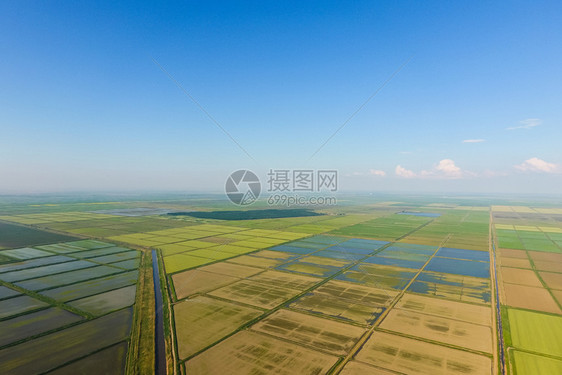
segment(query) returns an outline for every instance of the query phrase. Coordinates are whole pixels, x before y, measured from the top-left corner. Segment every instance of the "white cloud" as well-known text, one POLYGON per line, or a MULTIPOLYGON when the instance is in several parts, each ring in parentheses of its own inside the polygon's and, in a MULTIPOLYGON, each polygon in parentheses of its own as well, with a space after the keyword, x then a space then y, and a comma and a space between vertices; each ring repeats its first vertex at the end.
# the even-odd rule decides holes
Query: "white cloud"
POLYGON ((468 140, 463 140, 462 143, 478 143, 485 142, 485 139, 466 139, 468 140))
POLYGON ((458 178, 462 177, 462 173, 459 167, 456 166, 454 162, 450 159, 443 159, 436 165, 430 170, 423 170, 420 172, 420 176, 430 178, 458 178))
POLYGON ((414 152, 410 151, 400 151, 401 154, 411 154, 414 152))
POLYGON ((542 120, 537 118, 531 118, 520 121, 521 122, 519 123, 523 125, 505 128, 507 130, 526 129, 530 129, 534 127, 539 126, 542 122, 542 120))
POLYGON ((442 174, 447 177, 458 178, 462 176, 462 172, 460 168, 456 166, 454 161, 450 159, 444 159, 439 162, 439 164, 434 168, 437 172, 442 174))
POLYGON ((468 171, 464 171, 456 165, 454 161, 450 159, 443 159, 430 170, 423 170, 418 173, 406 169, 399 165, 396 166, 395 172, 397 176, 407 178, 412 178, 416 177, 421 178, 448 179, 457 179, 459 178, 475 176, 476 174, 468 171))
POLYGON ((397 165, 395 169, 395 174, 400 177, 407 178, 411 178, 416 177, 416 174, 412 171, 404 168, 399 165, 397 165))
POLYGON ((371 175, 383 177, 386 176, 386 172, 381 170, 370 169, 369 174, 371 175))
POLYGON ((521 171, 528 172, 556 173, 560 172, 560 166, 556 164, 547 162, 543 160, 536 157, 534 157, 525 161, 521 164, 515 166, 515 168, 521 171))
POLYGON ((356 171, 346 175, 347 176, 371 176, 384 177, 386 176, 386 172, 382 170, 371 169, 367 172, 360 172, 356 171))

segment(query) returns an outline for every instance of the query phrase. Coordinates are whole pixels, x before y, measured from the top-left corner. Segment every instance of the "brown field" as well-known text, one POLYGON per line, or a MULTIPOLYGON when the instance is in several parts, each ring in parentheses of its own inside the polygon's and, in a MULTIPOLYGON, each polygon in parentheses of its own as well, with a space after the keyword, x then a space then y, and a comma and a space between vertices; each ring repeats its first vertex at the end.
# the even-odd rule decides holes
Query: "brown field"
POLYGON ((303 344, 335 355, 344 355, 348 353, 360 337, 365 331, 365 329, 334 321, 292 311, 282 309, 254 325, 251 329, 282 338, 299 344, 303 344))
POLYGON ((303 375, 324 374, 336 363, 337 357, 321 353, 290 343, 279 340, 251 331, 242 331, 197 356, 186 363, 186 373, 191 375, 240 374, 261 374, 303 375))
POLYGON ((300 309, 314 313, 318 313, 346 321, 352 321, 363 324, 371 324, 397 295, 396 291, 377 289, 339 281, 330 281, 312 292, 300 298, 291 304, 292 308, 300 309))
POLYGON ((257 257, 246 255, 240 256, 229 260, 228 263, 234 263, 244 265, 257 267, 264 268, 273 268, 285 262, 282 260, 272 259, 257 257))
POLYGON ((385 370, 378 368, 359 362, 354 361, 350 361, 339 374, 342 375, 363 375, 367 374, 372 375, 396 375, 396 373, 385 370))
POLYGON ((543 286, 539 279, 534 271, 530 270, 519 269, 515 268, 501 267, 501 277, 504 283, 509 283, 513 284, 530 286, 539 287, 543 286))
POLYGON ((439 299, 406 293, 400 300, 395 307, 404 310, 408 310, 441 317, 464 321, 470 323, 488 326, 492 325, 491 316, 491 311, 489 307, 439 299))
POLYGON ((208 294, 218 297, 266 309, 271 309, 281 304, 291 298, 299 294, 300 290, 286 288, 269 284, 264 284, 256 281, 242 280, 214 291, 208 294))
POLYGON ((455 349, 381 332, 374 332, 356 357, 356 360, 405 374, 424 374, 429 375, 444 374, 492 374, 492 362, 490 358, 455 349))
POLYGON ((561 273, 539 272, 540 275, 549 288, 553 289, 562 290, 562 273, 561 273))
POLYGON ((175 330, 176 330, 179 358, 184 359, 236 330, 243 324, 259 316, 262 312, 256 309, 240 306, 226 302, 216 300, 206 297, 196 297, 196 298, 180 302, 174 306, 175 330))
POLYGON ((512 284, 504 284, 503 287, 504 294, 503 303, 509 306, 554 313, 559 314, 562 312, 546 289, 512 284))
POLYGON ((264 284, 276 286, 280 286, 291 289, 304 290, 309 288, 323 280, 315 277, 300 275, 284 272, 269 270, 251 277, 247 280, 255 281, 264 284))
POLYGON ((559 267, 561 267, 559 272, 562 272, 562 254, 551 253, 541 252, 532 252, 530 254, 533 261, 542 261, 555 262, 560 263, 559 267))
POLYGON ((325 266, 317 264, 309 263, 294 262, 288 264, 284 266, 284 269, 297 273, 303 273, 316 276, 324 276, 325 274, 330 272, 333 268, 330 268, 330 266, 325 266))
POLYGON ((553 290, 551 291, 554 296, 559 303, 562 304, 562 291, 557 290, 553 290))
POLYGON ((285 252, 268 250, 263 250, 252 254, 253 256, 257 256, 266 258, 275 259, 287 259, 294 258, 295 254, 285 252))
POLYGON ((263 269, 235 264, 221 262, 198 268, 198 270, 236 277, 243 278, 251 276, 264 271, 263 269))
POLYGON ((524 250, 506 249, 500 249, 499 252, 500 257, 504 258, 511 258, 528 259, 527 254, 524 250))
POLYGON ((392 309, 379 327, 392 331, 458 346, 489 353, 492 353, 492 330, 489 326, 485 326, 424 314, 408 311, 404 311, 397 309, 392 309))
POLYGON ((198 270, 190 270, 176 274, 175 273, 172 277, 177 299, 183 299, 192 294, 210 291, 229 284, 239 280, 240 279, 232 276, 224 275, 198 270))
POLYGON ((540 271, 557 272, 562 272, 561 270, 562 266, 562 263, 560 263, 549 261, 534 261, 535 268, 540 271))
POLYGON ((500 261, 501 265, 506 267, 510 267, 521 268, 530 269, 532 268, 529 259, 509 258, 501 258, 500 261))

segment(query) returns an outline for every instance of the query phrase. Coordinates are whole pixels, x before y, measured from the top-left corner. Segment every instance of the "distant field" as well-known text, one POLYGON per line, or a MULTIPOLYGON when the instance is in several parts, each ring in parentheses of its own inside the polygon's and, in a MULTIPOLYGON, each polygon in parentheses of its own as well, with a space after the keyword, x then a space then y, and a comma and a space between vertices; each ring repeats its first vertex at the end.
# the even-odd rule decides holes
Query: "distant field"
POLYGON ((265 209, 261 210, 228 211, 214 211, 206 212, 202 211, 184 212, 178 212, 168 213, 169 216, 188 216, 196 218, 222 220, 247 220, 270 219, 317 216, 322 216, 323 214, 307 209, 265 209))
POLYGON ((78 238, 72 236, 53 233, 17 225, 9 224, 0 222, 0 248, 11 248, 31 246, 64 241, 70 241, 78 238))

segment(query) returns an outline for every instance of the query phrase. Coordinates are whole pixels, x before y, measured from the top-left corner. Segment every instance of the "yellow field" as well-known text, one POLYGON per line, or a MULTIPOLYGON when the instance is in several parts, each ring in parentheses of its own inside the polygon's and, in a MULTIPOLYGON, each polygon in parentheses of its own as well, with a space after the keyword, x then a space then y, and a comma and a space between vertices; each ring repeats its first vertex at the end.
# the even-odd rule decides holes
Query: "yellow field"
POLYGON ((188 269, 213 262, 212 259, 203 258, 181 254, 176 254, 164 258, 164 262, 166 273, 174 273, 179 271, 188 269))
POLYGON ((315 290, 310 294, 304 296, 291 304, 292 308, 323 314, 327 316, 346 321, 353 321, 363 324, 371 324, 396 296, 398 292, 391 290, 386 290, 374 288, 333 280, 315 290))
POLYGON ((191 250, 195 250, 197 248, 179 244, 167 244, 165 245, 160 245, 159 248, 160 248, 163 255, 163 256, 167 256, 180 253, 186 252, 191 250))
POLYGON ((399 301, 396 305, 395 308, 443 317, 480 325, 491 326, 492 322, 492 312, 490 307, 445 300, 406 293, 399 301))
POLYGON ((379 327, 388 330, 431 340, 488 353, 492 353, 492 329, 488 326, 479 325, 431 315, 423 314, 411 311, 407 311, 392 309, 379 327))
POLYGON ((535 208, 535 211, 545 214, 562 214, 562 208, 535 208))
POLYGON ((539 229, 544 232, 549 233, 562 233, 562 228, 556 227, 548 227, 540 226, 539 229))
POLYGON ((272 315, 252 326, 252 330, 262 332, 288 340, 299 344, 303 344, 336 355, 345 355, 353 346, 365 331, 365 329, 334 321, 296 312, 282 309, 277 311, 272 315))
POLYGON ((6 216, 0 216, 0 220, 4 220, 18 223, 31 225, 38 224, 54 223, 75 221, 114 218, 116 217, 112 215, 84 212, 60 212, 58 213, 29 214, 6 216))
POLYGON ((513 225, 503 224, 495 224, 495 228, 498 229, 514 230, 514 226, 513 225))
POLYGON ((510 356, 514 362, 517 374, 562 374, 562 360, 559 360, 543 356, 536 355, 516 350, 510 350, 510 356))
POLYGON ((257 282, 261 284, 276 286, 280 286, 285 288, 296 289, 301 291, 309 288, 321 281, 322 279, 309 276, 305 276, 284 272, 269 270, 254 276, 250 277, 249 280, 257 282))
POLYGON ((239 278, 226 275, 222 275, 214 273, 202 271, 196 269, 175 274, 172 277, 177 299, 183 299, 192 294, 210 291, 229 284, 239 280, 239 278))
POLYGON ((314 351, 295 344, 289 343, 253 332, 243 331, 236 334, 201 354, 190 360, 186 364, 186 373, 192 375, 241 374, 274 374, 289 375, 324 374, 337 362, 337 357, 314 351))
POLYGON ((210 293, 210 295, 266 309, 274 308, 287 300, 299 294, 301 290, 295 289, 291 289, 279 286, 261 283, 257 281, 242 280, 216 290, 210 293))
POLYGON ((252 308, 240 306, 226 302, 212 299, 207 297, 196 297, 196 298, 180 302, 173 307, 179 357, 184 359, 236 330, 243 324, 261 315, 260 311, 252 308))
POLYGON ((366 374, 379 375, 395 375, 397 373, 384 370, 362 363, 354 361, 350 361, 339 374, 342 375, 362 375, 366 374))
POLYGON ((199 268, 199 270, 209 272, 241 278, 248 277, 264 271, 260 268, 250 267, 236 264, 221 262, 205 266, 199 268))
POLYGON ((442 375, 457 374, 473 374, 477 375, 492 374, 492 361, 488 357, 474 354, 464 351, 381 332, 375 332, 368 340, 356 357, 358 361, 406 374, 442 375))

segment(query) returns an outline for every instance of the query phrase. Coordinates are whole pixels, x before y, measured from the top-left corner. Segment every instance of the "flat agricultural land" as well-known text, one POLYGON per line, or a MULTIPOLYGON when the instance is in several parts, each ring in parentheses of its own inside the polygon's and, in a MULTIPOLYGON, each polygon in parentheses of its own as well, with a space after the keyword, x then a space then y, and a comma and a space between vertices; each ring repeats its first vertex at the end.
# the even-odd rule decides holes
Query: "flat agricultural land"
POLYGON ((138 273, 135 265, 124 265, 123 261, 138 261, 141 252, 116 246, 111 243, 93 240, 75 240, 73 241, 0 251, 8 261, 0 265, 0 364, 2 374, 38 374, 53 370, 57 373, 85 373, 94 369, 92 363, 99 361, 103 363, 100 368, 115 373, 125 373, 127 354, 133 320, 138 273))
POLYGON ((559 373, 562 369, 562 349, 559 338, 562 327, 562 252, 560 216, 560 209, 539 208, 515 206, 502 206, 492 212, 493 225, 496 241, 498 263, 502 266, 498 276, 500 284, 498 293, 502 304, 503 330, 507 352, 506 364, 517 374, 538 373, 559 373))
POLYGON ((551 315, 532 311, 513 309, 509 309, 508 314, 511 333, 511 339, 513 347, 523 350, 550 355, 558 357, 562 357, 562 342, 560 338, 562 334, 562 316, 551 315))
POLYGON ((319 374, 326 373, 337 361, 337 357, 311 350, 304 347, 255 332, 243 331, 227 339, 186 363, 186 372, 192 374, 245 373, 249 374, 258 373, 303 374, 319 374))
MULTIPOLYGON (((243 220, 199 225, 168 231, 170 236, 189 235, 189 240, 161 246, 161 259, 165 267, 172 306, 175 349, 180 371, 192 374, 235 373, 325 373, 331 369, 342 373, 369 370, 374 373, 411 372, 419 366, 416 356, 427 357, 423 365, 425 373, 493 373, 493 359, 496 354, 490 264, 491 256, 487 249, 489 216, 487 212, 455 210, 432 216, 386 213, 376 218, 358 217, 331 219, 328 215, 321 217, 243 220), (373 337, 384 337, 400 347, 402 362, 373 353, 376 361, 367 354, 374 350, 373 337), (426 231, 423 242, 409 237, 431 224, 432 232, 426 231), (458 226, 467 220, 469 235, 464 235, 458 226), (471 235, 486 239, 467 246, 471 235), (455 241, 448 235, 454 226, 455 241)), ((152 240, 171 242, 151 235, 152 240)))
POLYGON ((343 355, 350 351, 353 346, 366 330, 359 327, 355 327, 339 322, 289 310, 281 309, 266 318, 253 326, 252 329, 261 332, 296 342, 305 345, 311 346, 319 350, 329 352, 336 355, 343 355))
POLYGON ((11 207, 0 216, 0 374, 58 374, 139 373, 134 360, 155 352, 152 328, 137 317, 153 312, 137 302, 153 285, 140 283, 150 266, 141 262, 141 254, 154 249, 160 269, 167 371, 178 375, 219 374, 499 374, 503 365, 509 374, 560 373, 562 356, 562 208, 515 205, 508 201, 492 206, 484 199, 417 198, 387 201, 353 198, 341 206, 280 212, 257 209, 239 211, 211 199, 152 202, 103 202, 11 207), (143 350, 138 348, 142 339, 149 343, 143 350), (168 213, 198 211, 174 216, 168 213))
POLYGON ((45 244, 56 242, 68 241, 78 239, 75 237, 49 232, 23 226, 5 223, 0 222, 0 248, 13 248, 22 247, 45 244))
POLYGON ((483 374, 492 372, 492 362, 489 357, 413 339, 382 332, 375 332, 367 341, 356 357, 358 362, 372 365, 401 373, 410 374, 483 374))

